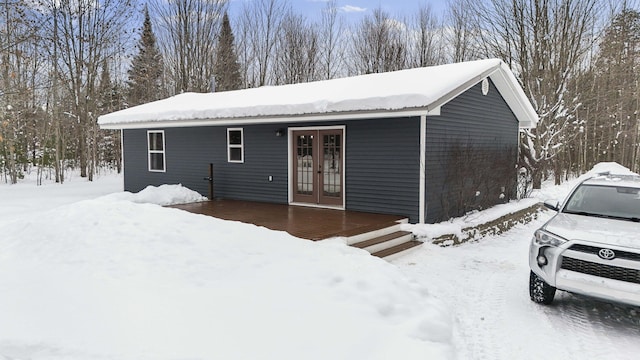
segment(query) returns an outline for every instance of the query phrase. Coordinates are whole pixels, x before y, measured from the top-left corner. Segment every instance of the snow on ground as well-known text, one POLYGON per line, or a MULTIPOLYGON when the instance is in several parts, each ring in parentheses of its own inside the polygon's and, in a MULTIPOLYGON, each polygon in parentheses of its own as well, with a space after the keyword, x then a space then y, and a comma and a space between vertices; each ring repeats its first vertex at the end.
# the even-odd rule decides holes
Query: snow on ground
MULTIPOLYGON (((498 236, 455 247, 443 248, 428 244, 390 264, 349 246, 339 239, 314 243, 251 225, 225 221, 150 204, 192 199, 193 193, 179 186, 149 188, 138 194, 122 193, 121 177, 108 176, 89 183, 77 178, 63 185, 50 184, 36 188, 35 184, 0 185, 0 360, 45 359, 487 359, 570 359, 583 358, 636 359, 640 349, 640 308, 615 305, 561 292, 552 306, 540 306, 529 301, 527 251, 532 233, 553 214, 545 211, 539 219, 498 236)), ((562 198, 578 179, 557 188, 546 183, 536 198, 562 198)), ((465 217, 474 221, 522 208, 522 203, 513 203, 491 212, 465 217)))
POLYGON ((68 173, 64 184, 59 184, 45 179, 42 186, 36 186, 35 174, 27 174, 27 178, 14 185, 8 185, 0 182, 0 223, 24 216, 32 216, 37 213, 52 209, 65 204, 70 204, 81 200, 88 199, 116 192, 123 192, 123 178, 116 174, 107 174, 98 176, 94 182, 89 182, 73 173, 68 173))
MULTIPOLYGON (((540 218, 526 225, 519 225, 503 235, 486 237, 477 242, 455 247, 442 248, 428 243, 416 251, 393 261, 406 275, 425 285, 439 298, 448 302, 453 312, 454 324, 454 340, 458 359, 510 360, 515 359, 533 359, 561 360, 582 358, 628 360, 637 359, 640 352, 640 308, 604 302, 559 291, 552 306, 543 306, 530 301, 528 293, 528 247, 534 231, 554 215, 552 211, 544 211, 540 218)), ((614 163, 601 163, 584 175, 555 187, 552 179, 543 184, 542 188, 531 195, 541 201, 552 199, 561 201, 579 181, 605 171, 620 174, 634 174, 626 168, 614 163)), ((438 234, 444 228, 451 230, 474 225, 478 216, 489 221, 526 206, 529 201, 507 204, 471 217, 465 217, 437 225, 434 233, 438 234)), ((426 233, 430 226, 424 226, 426 233)))
POLYGON ((592 169, 581 176, 564 182, 560 185, 555 186, 553 179, 548 180, 543 184, 542 189, 538 189, 534 190, 529 198, 498 205, 482 211, 473 211, 460 218, 455 218, 441 223, 421 225, 417 224, 409 224, 403 225, 403 230, 412 232, 421 239, 427 241, 446 234, 454 234, 463 239, 462 233, 463 229, 472 227, 493 221, 501 217, 530 207, 538 203, 549 200, 558 201, 562 201, 577 183, 590 177, 607 172, 620 175, 637 175, 627 168, 619 164, 611 162, 604 162, 595 165, 592 169))
MULTIPOLYGON (((21 216, 0 223, 0 359, 392 359, 447 359, 453 356, 451 319, 448 307, 430 294, 427 288, 410 281, 394 266, 339 241, 313 242, 252 225, 226 221, 151 204, 142 204, 131 201, 148 195, 116 194, 85 200, 43 211, 34 207, 32 215, 23 207, 21 216)), ((2 185, 3 194, 14 194, 1 200, 4 215, 36 195, 41 201, 47 198, 47 193, 34 187, 2 185)), ((174 186, 151 190, 165 193, 159 198, 177 198, 176 193, 190 194, 182 188, 174 186)), ((62 186, 83 188, 87 184, 71 182, 62 186)), ((59 196, 59 187, 51 186, 53 197, 59 196)), ((98 180, 93 187, 102 187, 98 180)))

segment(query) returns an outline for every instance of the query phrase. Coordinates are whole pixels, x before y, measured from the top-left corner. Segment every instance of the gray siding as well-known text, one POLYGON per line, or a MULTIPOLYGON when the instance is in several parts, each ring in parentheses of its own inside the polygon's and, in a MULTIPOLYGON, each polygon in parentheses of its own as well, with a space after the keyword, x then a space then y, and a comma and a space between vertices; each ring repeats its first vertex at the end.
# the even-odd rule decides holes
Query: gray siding
MULTIPOLYGON (((419 222, 419 117, 406 118, 353 120, 340 122, 300 123, 261 125, 242 125, 244 138, 244 163, 227 163, 226 129, 231 126, 158 129, 165 130, 166 160, 166 173, 148 172, 146 130, 124 130, 125 190, 136 192, 144 189, 147 185, 180 184, 206 195, 208 191, 208 182, 204 180, 208 173, 209 162, 214 164, 214 197, 280 203, 288 203, 288 138, 274 136, 278 128, 344 125, 346 138, 345 160, 346 208, 350 210, 394 214, 408 216, 411 222, 419 222)), ((497 157, 504 154, 505 149, 518 147, 518 122, 492 83, 488 95, 483 97, 479 83, 442 107, 440 116, 429 116, 427 121, 426 162, 426 222, 440 221, 463 209, 451 209, 443 201, 456 202, 447 196, 459 190, 451 180, 451 169, 466 168, 476 174, 487 168, 491 169, 491 164, 465 164, 451 160, 451 154, 456 145, 464 144, 480 152, 492 152, 497 157)))
MULTIPOLYGON (((440 116, 431 116, 427 118, 426 165, 426 222, 430 223, 445 220, 450 216, 460 216, 466 209, 444 211, 443 201, 455 202, 459 199, 443 199, 446 195, 458 191, 451 180, 454 170, 469 166, 469 169, 461 169, 463 173, 467 170, 476 175, 487 169, 491 170, 491 164, 467 164, 462 161, 452 161, 452 152, 462 144, 471 148, 476 153, 481 152, 494 154, 495 158, 504 157, 508 149, 517 149, 518 141, 518 121, 494 86, 490 81, 490 90, 486 96, 482 94, 480 83, 465 92, 442 107, 440 116)), ((516 154, 506 156, 512 159, 513 174, 506 174, 506 177, 515 176, 516 154)), ((511 179, 505 178, 503 186, 510 186, 511 179)), ((496 195, 493 203, 502 201, 496 195)), ((470 179, 460 179, 462 184, 470 179)), ((493 184, 499 187, 503 184, 493 184)))
POLYGON ((347 208, 351 210, 395 214, 408 216, 411 222, 417 222, 419 213, 419 158, 420 122, 418 117, 413 118, 383 119, 352 121, 347 128, 346 166, 347 208))
POLYGON ((203 179, 207 176, 209 163, 214 164, 214 197, 277 203, 288 203, 288 136, 278 137, 274 135, 278 128, 345 125, 346 152, 346 208, 350 210, 394 214, 408 216, 412 222, 418 221, 419 197, 419 118, 357 120, 346 122, 298 123, 274 125, 242 125, 244 138, 244 163, 227 163, 226 126, 189 128, 157 128, 165 131, 166 173, 148 172, 146 130, 124 130, 125 190, 135 192, 142 190, 148 185, 175 184, 179 183, 204 195, 208 193, 208 182, 203 179), (273 176, 273 182, 268 181, 269 176, 273 176))
POLYGON ((214 197, 281 203, 287 203, 287 137, 275 137, 276 126, 270 125, 256 125, 252 126, 242 126, 244 139, 244 163, 227 163, 226 127, 165 128, 165 137, 166 173, 148 172, 146 130, 124 130, 125 190, 135 192, 139 191, 148 185, 181 184, 206 196, 208 192, 208 183, 204 178, 208 176, 209 164, 212 163, 214 168, 214 197), (273 182, 268 181, 269 176, 273 176, 273 182))

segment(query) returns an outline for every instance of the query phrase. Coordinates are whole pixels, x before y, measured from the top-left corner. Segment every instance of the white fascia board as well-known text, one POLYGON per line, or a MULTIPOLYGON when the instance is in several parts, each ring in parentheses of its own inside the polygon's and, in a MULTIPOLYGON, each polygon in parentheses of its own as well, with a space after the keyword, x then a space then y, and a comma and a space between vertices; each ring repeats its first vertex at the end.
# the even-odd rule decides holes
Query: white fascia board
POLYGON ((437 107, 438 113, 436 114, 431 112, 427 114, 431 116, 435 115, 439 115, 439 109, 447 103, 474 86, 488 76, 491 79, 503 98, 518 120, 520 129, 535 128, 538 121, 538 116, 516 79, 506 65, 502 61, 500 64, 487 70, 472 78, 452 91, 444 95, 433 103, 431 104, 437 107))
POLYGON ((437 114, 431 113, 425 115, 440 115, 440 108, 458 96, 474 86, 485 78, 493 73, 500 68, 500 64, 492 67, 473 77, 459 86, 445 94, 431 104, 431 105, 435 110, 437 107, 437 114))
POLYGON ((381 118, 410 117, 428 115, 440 115, 440 106, 426 108, 410 109, 395 111, 359 112, 300 115, 239 118, 203 119, 183 120, 151 121, 111 124, 100 124, 100 128, 105 129, 138 129, 161 128, 184 127, 219 126, 265 124, 278 124, 296 122, 315 122, 349 120, 361 120, 381 118))

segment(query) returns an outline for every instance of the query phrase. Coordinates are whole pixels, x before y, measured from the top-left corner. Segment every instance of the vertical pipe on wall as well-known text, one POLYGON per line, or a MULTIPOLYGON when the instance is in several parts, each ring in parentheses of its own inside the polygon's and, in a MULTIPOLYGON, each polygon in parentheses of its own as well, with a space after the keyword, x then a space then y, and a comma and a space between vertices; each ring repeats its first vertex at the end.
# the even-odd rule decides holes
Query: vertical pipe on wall
POLYGON ((213 200, 214 198, 213 179, 213 163, 210 163, 209 166, 208 186, 208 196, 209 200, 213 200))

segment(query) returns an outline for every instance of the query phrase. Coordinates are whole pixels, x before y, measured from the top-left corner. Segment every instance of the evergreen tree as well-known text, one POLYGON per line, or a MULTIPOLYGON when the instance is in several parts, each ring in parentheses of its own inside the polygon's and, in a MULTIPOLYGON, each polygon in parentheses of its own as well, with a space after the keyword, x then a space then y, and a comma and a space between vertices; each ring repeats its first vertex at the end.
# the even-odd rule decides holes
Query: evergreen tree
POLYGON ((147 7, 145 7, 145 17, 143 25, 142 34, 138 45, 139 53, 133 58, 131 68, 129 71, 128 90, 128 100, 129 106, 132 106, 152 101, 157 100, 163 97, 162 82, 163 62, 162 57, 156 45, 156 38, 153 32, 150 17, 147 7))
MULTIPOLYGON (((97 135, 95 139, 94 155, 98 163, 103 164, 108 164, 109 166, 117 169, 118 173, 122 171, 120 133, 116 130, 101 130, 96 127, 95 130, 97 135)), ((102 72, 99 87, 99 96, 97 106, 98 114, 105 114, 122 109, 123 100, 121 87, 112 82, 108 64, 105 58, 102 65, 102 72)))
POLYGON ((599 51, 592 71, 586 74, 588 88, 576 90, 577 96, 581 96, 583 111, 589 115, 582 134, 582 154, 586 165, 590 167, 599 162, 617 162, 635 171, 640 168, 640 105, 639 99, 640 91, 640 12, 626 8, 613 17, 608 26, 604 30, 602 39, 599 44, 599 51))
POLYGON ((216 84, 216 91, 224 91, 241 89, 242 81, 240 73, 240 68, 235 50, 234 39, 228 15, 225 13, 222 23, 221 30, 218 42, 216 57, 214 68, 216 84))

